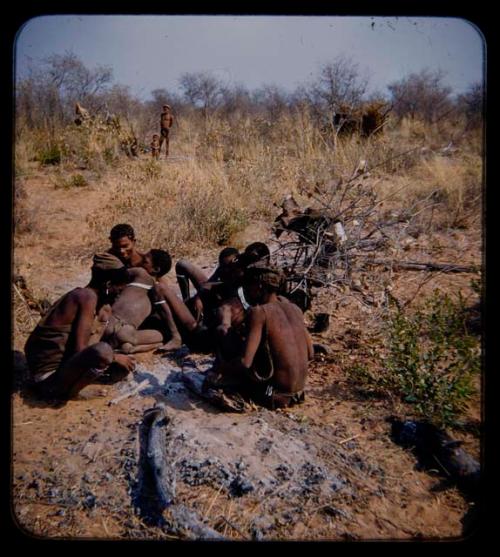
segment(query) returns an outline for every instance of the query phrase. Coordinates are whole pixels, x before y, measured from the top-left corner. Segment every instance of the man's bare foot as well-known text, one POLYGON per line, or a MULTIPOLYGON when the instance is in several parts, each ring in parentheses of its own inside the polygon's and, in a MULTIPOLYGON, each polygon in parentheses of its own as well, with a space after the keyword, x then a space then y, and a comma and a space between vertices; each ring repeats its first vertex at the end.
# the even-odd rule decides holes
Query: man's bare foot
POLYGON ((179 338, 174 338, 170 340, 170 341, 163 345, 159 347, 155 350, 155 353, 161 353, 170 351, 177 350, 182 347, 182 340, 179 338))

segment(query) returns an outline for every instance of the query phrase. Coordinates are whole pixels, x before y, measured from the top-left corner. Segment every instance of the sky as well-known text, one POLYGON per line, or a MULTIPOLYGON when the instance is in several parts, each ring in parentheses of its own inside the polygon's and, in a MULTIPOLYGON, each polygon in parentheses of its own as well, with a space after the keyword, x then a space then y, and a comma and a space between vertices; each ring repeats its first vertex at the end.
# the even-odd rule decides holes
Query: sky
POLYGON ((289 91, 316 78, 321 65, 342 54, 356 63, 361 74, 369 76, 369 90, 385 93, 388 84, 425 68, 445 71, 444 81, 456 93, 464 92, 471 83, 483 80, 485 45, 480 31, 468 21, 456 18, 416 17, 278 16, 115 16, 60 15, 39 17, 29 20, 18 32, 15 51, 16 74, 21 77, 29 64, 50 55, 74 52, 87 67, 111 66, 115 83, 130 86, 132 92, 144 100, 149 99, 151 90, 164 88, 172 92, 179 92, 178 79, 185 72, 210 71, 227 85, 242 84, 252 90, 264 85, 278 85, 289 91))

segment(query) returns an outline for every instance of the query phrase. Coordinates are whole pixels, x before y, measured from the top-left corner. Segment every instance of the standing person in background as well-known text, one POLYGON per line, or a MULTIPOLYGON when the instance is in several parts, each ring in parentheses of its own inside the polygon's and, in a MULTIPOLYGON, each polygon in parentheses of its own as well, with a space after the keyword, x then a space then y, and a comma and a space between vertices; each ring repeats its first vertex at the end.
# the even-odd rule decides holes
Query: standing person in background
POLYGON ((162 106, 162 111, 160 115, 160 133, 159 148, 161 153, 162 144, 165 140, 166 147, 165 154, 167 159, 169 152, 169 131, 173 124, 174 119, 172 114, 170 105, 166 104, 162 106))
POLYGON ((159 159, 160 151, 160 136, 157 134, 153 134, 152 139, 150 146, 152 155, 153 160, 157 160, 159 159))

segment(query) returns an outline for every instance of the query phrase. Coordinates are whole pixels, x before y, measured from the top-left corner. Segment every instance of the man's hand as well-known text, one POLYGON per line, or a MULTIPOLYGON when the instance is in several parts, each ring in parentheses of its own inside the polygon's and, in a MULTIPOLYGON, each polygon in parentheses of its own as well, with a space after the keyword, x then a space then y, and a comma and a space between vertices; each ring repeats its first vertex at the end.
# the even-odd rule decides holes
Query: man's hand
POLYGON ((199 295, 194 298, 194 316, 197 322, 200 322, 203 316, 203 303, 199 295))
POLYGON ((114 354, 114 359, 113 361, 117 363, 119 365, 127 370, 127 372, 133 372, 135 369, 136 365, 136 361, 133 357, 123 354, 114 354))
POLYGON ((217 336, 220 337, 224 337, 228 334, 229 328, 228 326, 224 324, 221 324, 217 326, 215 330, 217 336))
POLYGON ((107 304, 104 304, 100 309, 97 315, 97 320, 100 322, 107 322, 110 318, 112 314, 112 312, 111 305, 107 304))
POLYGON ((223 377, 222 373, 220 371, 220 365, 218 365, 209 369, 205 374, 205 378, 203 382, 202 388, 202 392, 206 392, 209 389, 218 388, 223 377))

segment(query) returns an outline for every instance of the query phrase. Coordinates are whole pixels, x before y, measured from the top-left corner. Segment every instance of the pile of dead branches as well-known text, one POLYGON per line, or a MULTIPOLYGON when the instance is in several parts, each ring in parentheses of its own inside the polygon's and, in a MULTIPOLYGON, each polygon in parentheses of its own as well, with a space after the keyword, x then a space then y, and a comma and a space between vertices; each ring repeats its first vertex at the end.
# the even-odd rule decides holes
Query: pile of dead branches
POLYGON ((391 271, 405 269, 420 271, 459 272, 475 272, 476 268, 444 263, 396 260, 393 253, 400 253, 404 241, 408 240, 408 232, 421 207, 416 205, 390 212, 381 209, 387 198, 381 198, 377 191, 378 180, 367 171, 365 160, 360 162, 352 175, 348 180, 336 179, 315 188, 315 192, 308 195, 315 203, 314 207, 301 208, 292 195, 287 196, 281 206, 282 212, 275 220, 273 229, 278 247, 274 254, 276 261, 286 272, 288 294, 302 297, 300 305, 309 308, 312 287, 347 286, 352 290, 360 291, 359 274, 364 270, 373 276, 373 266, 382 267, 391 271))

